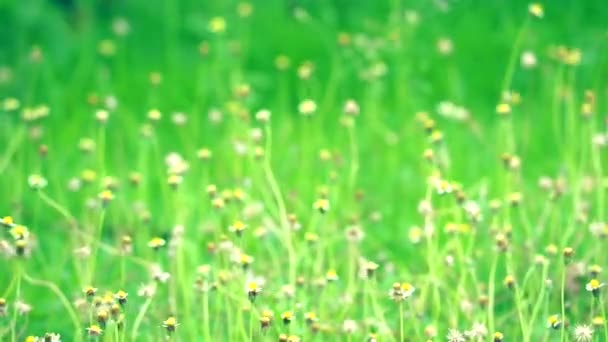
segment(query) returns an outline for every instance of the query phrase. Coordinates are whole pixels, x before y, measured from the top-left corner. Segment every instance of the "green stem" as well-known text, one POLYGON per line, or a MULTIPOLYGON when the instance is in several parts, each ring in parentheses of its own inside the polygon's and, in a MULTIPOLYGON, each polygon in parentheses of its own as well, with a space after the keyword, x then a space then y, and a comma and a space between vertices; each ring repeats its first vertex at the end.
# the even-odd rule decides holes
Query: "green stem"
POLYGON ((23 279, 28 283, 37 286, 42 286, 47 288, 57 296, 63 305, 74 327, 75 341, 81 341, 82 338, 81 333, 82 327, 77 315, 70 302, 67 298, 61 291, 54 283, 42 280, 37 279, 30 277, 27 273, 23 273, 23 279))
POLYGON ((134 322, 132 331, 131 335, 131 339, 132 341, 136 341, 137 339, 138 331, 142 321, 152 301, 152 297, 148 297, 141 308, 134 322))

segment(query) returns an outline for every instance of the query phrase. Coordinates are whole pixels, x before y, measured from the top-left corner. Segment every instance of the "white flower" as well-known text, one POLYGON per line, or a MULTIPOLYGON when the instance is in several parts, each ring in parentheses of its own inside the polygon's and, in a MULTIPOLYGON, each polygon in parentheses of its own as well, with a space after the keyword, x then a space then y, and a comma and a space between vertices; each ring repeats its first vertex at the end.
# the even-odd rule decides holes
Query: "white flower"
POLYGON ((573 334, 574 334, 574 338, 576 342, 591 342, 592 340, 594 330, 591 326, 583 324, 584 325, 579 325, 575 326, 573 334))
POLYGON ((348 319, 343 322, 342 329, 345 333, 350 334, 355 333, 353 332, 357 331, 358 327, 357 323, 354 320, 348 319))
POLYGON ((535 54, 531 51, 526 51, 522 53, 521 58, 521 64, 524 68, 529 69, 535 67, 537 64, 537 59, 535 54))
POLYGON ((446 337, 448 342, 466 342, 465 336, 458 330, 454 329, 449 329, 446 337))
POLYGON ((486 336, 487 334, 487 330, 486 326, 482 323, 476 322, 478 323, 474 323, 472 328, 471 329, 471 330, 465 332, 465 335, 471 339, 475 340, 476 339, 480 339, 486 336))
POLYGON ((38 174, 33 174, 28 177, 28 183, 31 188, 35 190, 39 190, 42 189, 47 186, 48 182, 45 178, 38 174))

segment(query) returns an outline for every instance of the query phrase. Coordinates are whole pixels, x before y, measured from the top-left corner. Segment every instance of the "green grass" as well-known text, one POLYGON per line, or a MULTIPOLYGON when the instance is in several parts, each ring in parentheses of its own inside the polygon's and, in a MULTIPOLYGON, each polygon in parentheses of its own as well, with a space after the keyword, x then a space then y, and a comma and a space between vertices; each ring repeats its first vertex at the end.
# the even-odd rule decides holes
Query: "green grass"
POLYGON ((71 1, 2 0, 0 8, 0 213, 29 228, 29 237, 21 239, 9 225, 0 229, 0 298, 7 300, 6 315, 0 315, 0 341, 17 341, 55 331, 66 341, 83 341, 101 309, 111 314, 99 340, 276 341, 282 333, 309 341, 363 341, 375 336, 378 341, 443 341, 450 334, 483 326, 487 332, 472 341, 493 341, 495 332, 503 332, 506 341, 577 341, 575 327, 593 325, 593 341, 608 341, 608 325, 592 321, 606 316, 603 288, 596 298, 584 288, 591 278, 589 266, 607 267, 608 260, 602 250, 608 230, 606 212, 606 149, 592 142, 607 135, 607 10, 601 0, 547 2, 543 19, 531 16, 524 1, 251 1, 252 14, 243 18, 235 1, 71 1), (178 187, 170 185, 166 156, 177 152, 188 166, 178 187), (394 282, 413 284, 415 292, 401 303, 389 298, 394 282), (520 94, 509 115, 496 114, 505 90, 520 94), (467 120, 456 120, 438 112, 447 101, 467 111, 467 120), (298 105, 307 98, 316 102, 316 112, 308 117, 298 112, 298 105), (527 69, 519 61, 526 50, 534 52, 539 63, 527 69), (264 289, 250 303, 246 286, 254 279, 264 289), (343 114, 343 105, 353 98, 361 109, 358 116, 343 114), (49 184, 37 191, 28 184, 31 175, 41 175, 49 184), (111 177, 113 199, 102 205, 99 195, 108 188, 106 177, 111 177), (131 27, 125 36, 112 31, 118 17, 131 27), (269 329, 260 329, 264 309, 275 312, 269 329), (238 220, 248 225, 240 238, 228 228, 238 220), (153 280, 154 264, 170 275, 166 281, 153 280), (225 19, 226 32, 213 33, 210 22, 225 19), (380 266, 370 277, 360 275, 369 261, 380 266), (314 65, 309 80, 297 76, 306 63, 314 65), (21 316, 15 308, 18 301, 31 305, 32 311, 21 316), (323 214, 312 205, 327 198, 330 210, 323 214), (162 324, 173 316, 179 324, 171 334, 162 324), (261 108, 272 112, 268 123, 255 119, 261 108), (148 245, 153 238, 162 238, 167 244, 155 251, 148 245), (39 119, 26 119, 34 107, 49 114, 39 119), (88 154, 78 148, 85 137, 95 144, 88 154), (188 122, 177 126, 171 116, 183 111, 188 122), (279 315, 292 310, 296 318, 286 326, 279 315), (277 69, 277 56, 288 57, 288 69, 277 69), (452 53, 440 53, 438 44, 450 40, 452 53), (105 125, 95 118, 102 108, 110 115, 105 125), (85 298, 84 287, 97 287, 96 298, 85 298), (128 292, 127 303, 117 304, 117 291, 128 292), (241 252, 254 258, 248 267, 241 266, 241 252), (558 315, 559 327, 547 328, 550 315, 558 315), (26 256, 11 254, 25 240, 26 256), (144 285, 155 290, 153 296, 138 295, 144 285), (198 157, 203 147, 212 151, 208 161, 198 157), (538 186, 543 176, 554 181, 546 189, 538 186), (163 115, 157 122, 148 117, 154 108, 163 115), (348 238, 352 231, 364 234, 359 242, 348 238), (580 48, 580 63, 567 61, 580 48), (424 202, 432 204, 432 214, 423 214, 424 202), (339 279, 328 282, 328 271, 334 270, 339 279), (312 311, 318 320, 306 323, 306 314, 312 311), (566 247, 574 248, 573 257, 562 256, 566 247), (133 246, 123 253, 125 235, 133 246), (592 116, 583 116, 583 105, 591 108, 592 116), (508 205, 519 193, 522 199, 517 205, 508 205), (511 287, 505 284, 508 275, 515 279, 511 287), (358 329, 346 333, 353 321, 358 329), (510 155, 508 168, 501 156, 510 155), (241 201, 230 197, 244 192, 241 201), (102 53, 104 43, 113 53, 102 53), (213 207, 223 197, 222 209, 213 207), (212 184, 218 194, 207 193, 212 184))

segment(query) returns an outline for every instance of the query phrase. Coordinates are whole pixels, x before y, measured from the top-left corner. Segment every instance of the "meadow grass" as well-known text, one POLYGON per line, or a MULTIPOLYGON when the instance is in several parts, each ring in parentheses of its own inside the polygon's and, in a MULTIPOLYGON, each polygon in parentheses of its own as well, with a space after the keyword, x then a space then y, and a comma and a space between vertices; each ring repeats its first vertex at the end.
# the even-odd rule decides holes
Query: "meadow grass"
POLYGON ((608 258, 603 250, 608 232, 606 213, 607 75, 608 11, 600 0, 529 3, 521 1, 242 1, 82 1, 0 0, 0 215, 0 341, 8 341, 504 341, 608 341, 603 274, 608 258))

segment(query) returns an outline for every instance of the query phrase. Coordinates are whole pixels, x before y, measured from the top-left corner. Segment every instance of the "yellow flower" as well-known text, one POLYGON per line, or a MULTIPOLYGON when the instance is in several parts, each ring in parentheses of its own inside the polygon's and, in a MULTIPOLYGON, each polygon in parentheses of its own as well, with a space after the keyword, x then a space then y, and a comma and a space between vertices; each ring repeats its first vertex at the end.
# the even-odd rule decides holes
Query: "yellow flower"
POLYGON ((201 160, 207 160, 211 158, 212 156, 212 151, 207 148, 202 148, 197 151, 197 157, 201 160))
POLYGON ((496 110, 497 114, 502 115, 507 115, 511 113, 511 108, 510 104, 506 103, 501 103, 496 106, 496 110))
POLYGON ((318 236, 316 233, 308 232, 306 232, 304 238, 305 236, 305 240, 310 243, 314 243, 317 242, 319 237, 318 236))
POLYGON ((601 266, 594 264, 589 267, 589 273, 594 277, 600 274, 602 270, 601 266))
POLYGON ((293 311, 286 311, 281 314, 282 321, 283 319, 284 324, 288 324, 294 319, 294 315, 293 311))
POLYGON ((600 316, 597 316, 592 319, 592 324, 597 327, 601 327, 604 326, 604 322, 605 322, 604 318, 600 316))
POLYGON ((147 116, 150 121, 159 121, 162 117, 162 113, 157 109, 152 109, 148 111, 147 116))
POLYGON ((254 281, 249 281, 251 282, 247 283, 247 293, 250 301, 253 302, 257 296, 262 290, 262 289, 258 284, 258 283, 254 281))
POLYGON ((90 297, 95 295, 98 289, 91 286, 87 286, 82 290, 86 295, 90 297))
POLYGON ((559 316, 557 315, 553 315, 549 317, 547 321, 547 325, 549 328, 558 329, 561 325, 562 322, 561 321, 559 316))
POLYGON ((165 327, 166 328, 168 332, 174 332, 176 328, 179 324, 176 319, 175 317, 171 316, 164 321, 163 322, 163 327, 165 327))
POLYGON ((148 246, 156 250, 157 250, 162 247, 165 246, 166 242, 165 240, 159 237, 155 237, 148 242, 148 246))
POLYGON ((103 330, 97 325, 91 325, 86 329, 88 332, 90 336, 99 336, 102 334, 103 330))
POLYGON ((229 228, 229 230, 237 234, 237 236, 241 236, 247 227, 242 221, 240 221, 236 220, 229 228))
POLYGON ((102 201, 105 205, 106 204, 113 200, 115 196, 111 190, 103 190, 98 196, 102 201))
POLYGON ((599 280, 595 279, 591 279, 586 285, 586 290, 593 293, 594 296, 597 296, 599 293, 600 288, 604 286, 604 283, 600 283, 599 280))
POLYGON ((511 289, 512 289, 515 284, 515 278, 511 275, 507 275, 504 280, 504 285, 511 289))
POLYGON ((14 225, 14 221, 12 217, 10 216, 6 216, 2 218, 0 218, 0 225, 6 226, 7 227, 11 227, 14 225))
POLYGON ((30 235, 28 228, 22 225, 15 225, 11 228, 10 233, 14 239, 18 240, 22 240, 27 239, 30 235))
POLYGON ((309 324, 316 322, 318 319, 318 318, 315 312, 306 312, 304 315, 306 322, 309 324))
POLYGON ((404 298, 407 298, 411 296, 415 291, 415 287, 409 283, 402 283, 401 286, 401 290, 403 293, 404 298))
POLYGON ((253 257, 244 253, 240 253, 239 260, 238 260, 241 265, 245 268, 247 268, 253 261, 254 260, 253 257))
POLYGON ((326 279, 329 283, 330 282, 338 280, 339 277, 338 276, 335 269, 331 269, 327 271, 326 275, 326 279))
POLYGON ((170 174, 167 180, 169 185, 173 188, 175 188, 182 183, 183 179, 183 176, 176 174, 172 173, 174 174, 170 174))
POLYGON ((495 332, 493 336, 493 341, 496 342, 502 342, 504 338, 504 335, 500 332, 495 332))
POLYGON ((319 199, 314 202, 313 207, 315 209, 322 213, 326 213, 329 209, 329 202, 328 200, 323 198, 324 199, 319 199))
POLYGON ((128 293, 127 293, 122 290, 120 290, 113 296, 118 300, 119 304, 124 305, 127 301, 127 299, 128 293))

